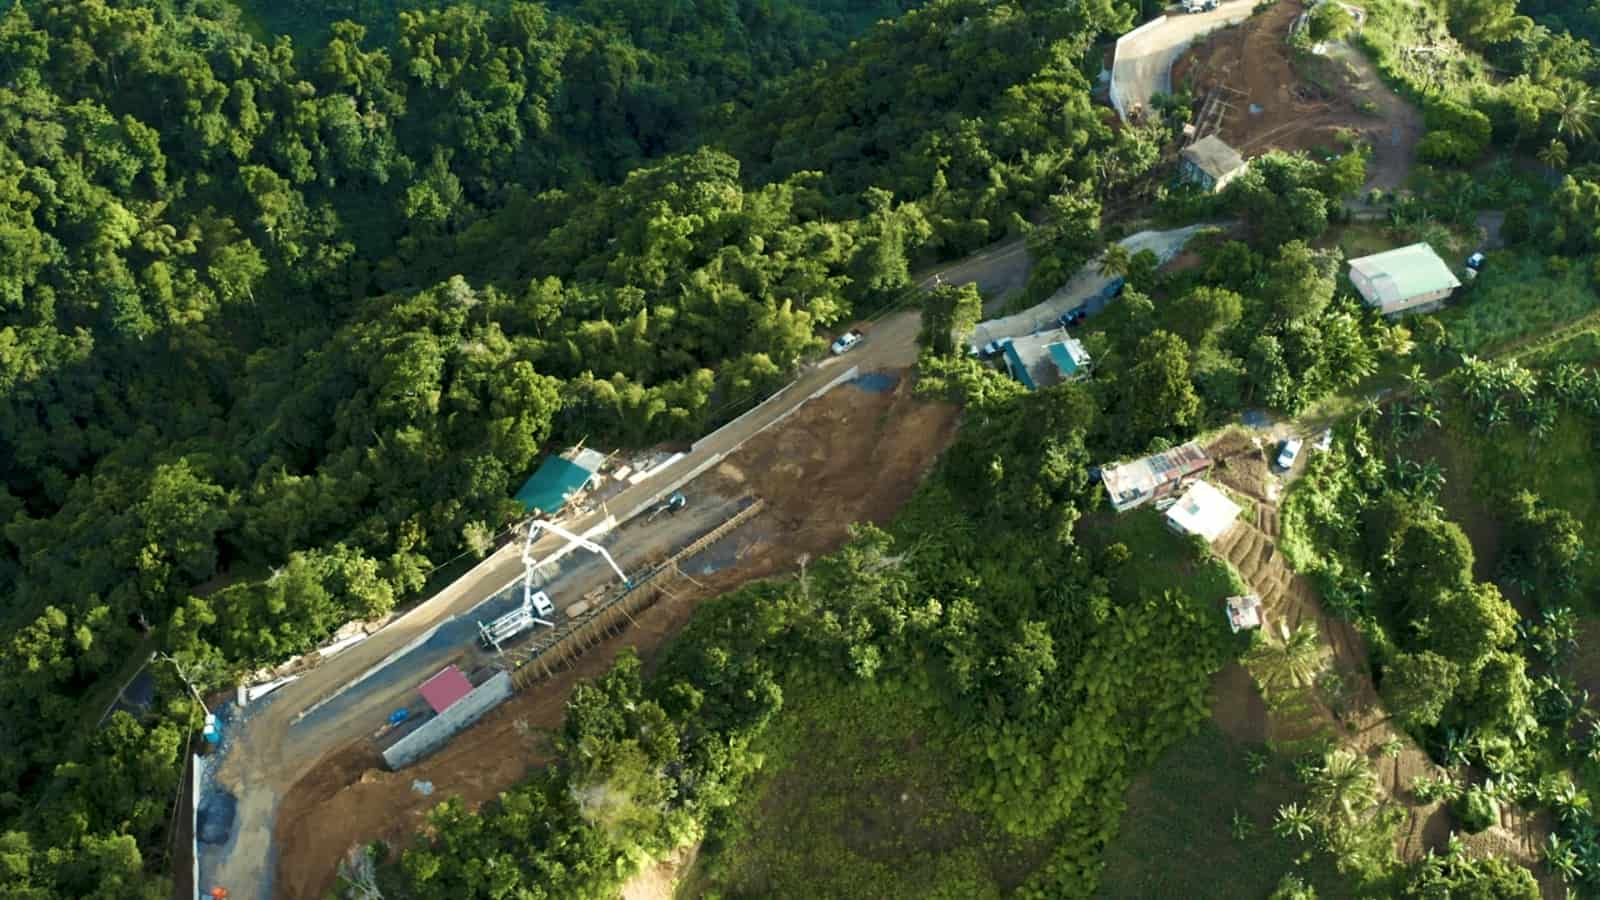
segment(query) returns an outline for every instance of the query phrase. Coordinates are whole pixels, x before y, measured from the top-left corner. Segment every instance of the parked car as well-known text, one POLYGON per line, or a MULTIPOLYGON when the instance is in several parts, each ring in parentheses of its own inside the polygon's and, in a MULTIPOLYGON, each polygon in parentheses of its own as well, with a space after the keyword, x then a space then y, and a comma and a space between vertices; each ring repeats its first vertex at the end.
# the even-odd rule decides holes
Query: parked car
POLYGON ((1481 252, 1473 252, 1467 259, 1465 263, 1469 280, 1475 278, 1480 272, 1486 260, 1485 255, 1481 252))
POLYGON ((536 613, 540 616, 552 616, 555 612, 555 606, 547 594, 543 591, 535 591, 531 597, 531 603, 536 613))
POLYGON ((1326 452, 1331 448, 1333 436, 1331 428, 1323 430, 1314 444, 1314 448, 1320 452, 1326 452))
POLYGON ((863 338, 863 334, 857 330, 851 330, 839 336, 831 345, 831 352, 835 355, 843 354, 858 344, 863 338))
POLYGON ((1008 342, 1005 338, 987 342, 981 349, 979 354, 981 358, 986 360, 995 358, 1003 352, 1005 347, 1008 342))
POLYGON ((1283 470, 1287 470, 1291 468, 1296 460, 1303 444, 1302 440, 1297 437, 1286 438, 1281 444, 1276 462, 1278 467, 1283 470))
POLYGON ((1183 9, 1189 13, 1198 13, 1212 10, 1217 8, 1219 4, 1219 0, 1184 0, 1183 9))
POLYGON ((1087 306, 1079 306, 1062 314, 1059 319, 1059 324, 1064 328, 1068 328, 1073 327, 1082 322, 1086 318, 1088 313, 1087 306))

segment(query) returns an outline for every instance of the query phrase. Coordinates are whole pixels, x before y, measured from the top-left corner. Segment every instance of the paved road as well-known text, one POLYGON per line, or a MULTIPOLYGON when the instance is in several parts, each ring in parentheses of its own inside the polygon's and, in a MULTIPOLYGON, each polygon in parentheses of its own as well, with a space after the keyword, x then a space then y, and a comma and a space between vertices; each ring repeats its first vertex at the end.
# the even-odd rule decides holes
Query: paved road
POLYGON ((923 277, 918 281, 921 287, 928 288, 938 283, 959 286, 969 283, 976 284, 985 301, 985 311, 998 307, 1008 297, 1022 291, 1026 286, 1031 269, 1031 260, 1028 255, 1025 238, 1019 237, 995 245, 980 253, 942 268, 935 273, 923 277))
MULTIPOLYGON (((461 578, 353 648, 317 666, 277 692, 229 735, 229 748, 216 775, 217 784, 237 796, 234 836, 226 847, 205 849, 203 887, 224 886, 236 900, 266 900, 274 860, 271 846, 274 813, 281 797, 320 762, 323 756, 371 733, 379 723, 366 714, 407 697, 420 679, 448 661, 453 641, 438 636, 447 627, 452 638, 459 629, 449 622, 489 600, 522 575, 520 545, 513 543, 495 552, 461 578), (345 696, 329 700, 347 684, 380 664, 396 663, 397 673, 385 668, 377 686, 362 684, 361 715, 355 715, 345 696), (326 705, 307 716, 304 711, 326 701, 326 705)), ((916 362, 920 315, 915 309, 896 312, 866 327, 866 338, 845 356, 825 359, 803 372, 788 390, 789 401, 776 402, 701 440, 671 469, 608 500, 606 508, 563 524, 578 534, 602 524, 609 512, 619 518, 657 501, 674 475, 736 449, 852 364, 866 371, 904 368, 916 362)), ((1029 263, 1022 240, 1009 241, 919 277, 919 286, 930 287, 941 277, 948 284, 976 283, 985 292, 1006 290, 1025 281, 1029 263)), ((554 552, 562 542, 554 537, 535 546, 536 558, 554 552)), ((691 525, 690 518, 676 517, 679 529, 691 525)))
MULTIPOLYGON (((977 326, 968 342, 974 347, 980 347, 991 341, 1031 334, 1043 328, 1053 327, 1063 313, 1101 295, 1114 279, 1100 273, 1098 258, 1086 264, 1067 283, 1043 302, 1019 313, 982 322, 977 326)), ((1175 257, 1195 234, 1205 228, 1218 226, 1200 224, 1167 231, 1142 231, 1118 242, 1132 254, 1147 250, 1152 251, 1163 264, 1175 257)), ((1100 311, 1091 307, 1091 314, 1100 311)))
POLYGON ((1197 38, 1217 29, 1240 22, 1250 16, 1255 0, 1232 0, 1209 12, 1190 14, 1179 12, 1145 25, 1132 36, 1119 41, 1113 63, 1111 89, 1112 102, 1125 122, 1129 111, 1137 107, 1147 108, 1154 93, 1172 93, 1171 72, 1174 63, 1197 38))

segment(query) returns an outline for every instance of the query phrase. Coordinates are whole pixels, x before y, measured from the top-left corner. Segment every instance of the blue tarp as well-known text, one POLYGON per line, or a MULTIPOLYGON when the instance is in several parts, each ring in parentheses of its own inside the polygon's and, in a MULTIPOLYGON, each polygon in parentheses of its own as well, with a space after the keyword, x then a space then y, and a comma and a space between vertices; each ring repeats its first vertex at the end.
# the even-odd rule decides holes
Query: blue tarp
POLYGON ((535 473, 524 483, 515 496, 528 512, 538 511, 546 515, 552 515, 562 507, 572 495, 581 490, 593 476, 592 472, 564 458, 553 456, 546 459, 535 473))

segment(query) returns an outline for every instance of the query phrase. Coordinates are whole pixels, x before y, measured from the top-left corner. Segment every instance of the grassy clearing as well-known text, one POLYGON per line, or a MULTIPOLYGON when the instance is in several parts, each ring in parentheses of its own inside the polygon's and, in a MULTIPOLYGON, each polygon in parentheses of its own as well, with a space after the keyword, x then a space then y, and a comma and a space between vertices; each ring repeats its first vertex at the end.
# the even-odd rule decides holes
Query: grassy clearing
POLYGON ((724 819, 726 829, 709 839, 696 865, 677 892, 678 897, 836 897, 999 898, 1018 885, 1048 852, 1048 847, 1019 846, 1016 839, 1001 835, 958 803, 964 764, 938 709, 921 706, 910 692, 876 685, 848 685, 791 689, 783 713, 759 742, 766 761, 763 772, 724 819))
POLYGON ((1265 747, 1244 745, 1228 737, 1209 722, 1197 733, 1173 746, 1150 771, 1135 782, 1128 794, 1119 837, 1109 845, 1099 897, 1113 898, 1184 897, 1193 898, 1266 898, 1284 874, 1293 871, 1314 885, 1322 899, 1349 896, 1326 854, 1311 852, 1309 845, 1275 836, 1270 827, 1279 805, 1303 799, 1304 789, 1295 781, 1289 758, 1267 754, 1262 772, 1252 775, 1248 753, 1268 754, 1265 747), (1249 823, 1250 834, 1241 841, 1233 834, 1235 813, 1249 823))
POLYGON ((1225 563, 1211 556, 1197 557, 1194 543, 1167 528, 1162 514, 1147 506, 1119 515, 1105 508, 1086 518, 1080 528, 1080 538, 1085 545, 1096 551, 1120 542, 1132 552, 1132 563, 1117 568, 1109 591, 1114 601, 1127 602, 1179 588, 1195 599, 1222 599, 1231 594, 1247 592, 1244 586, 1225 563))
POLYGON ((1441 313, 1440 318, 1456 344, 1465 352, 1482 355, 1487 351, 1526 335, 1555 328, 1569 321, 1600 309, 1600 297, 1589 282, 1590 259, 1576 259, 1565 273, 1551 272, 1542 258, 1524 254, 1496 254, 1481 276, 1462 295, 1462 301, 1441 313))
POLYGON ((1385 222, 1373 222, 1357 221, 1339 227, 1331 231, 1328 244, 1339 248, 1347 260, 1377 253, 1392 249, 1396 246, 1396 240, 1389 225, 1385 222))

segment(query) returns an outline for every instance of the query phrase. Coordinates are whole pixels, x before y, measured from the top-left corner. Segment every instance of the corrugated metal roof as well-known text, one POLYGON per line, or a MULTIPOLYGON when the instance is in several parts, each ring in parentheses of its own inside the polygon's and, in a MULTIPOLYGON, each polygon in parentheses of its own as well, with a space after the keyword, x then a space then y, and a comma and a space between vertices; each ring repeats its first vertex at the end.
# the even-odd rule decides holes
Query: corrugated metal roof
POLYGON ((1195 165, 1214 179, 1219 179, 1235 171, 1244 165, 1244 160, 1238 152, 1215 135, 1208 135, 1181 151, 1181 157, 1195 165))
POLYGON ((1426 242, 1414 244, 1351 260, 1350 269, 1368 278, 1379 296, 1366 299, 1386 305, 1421 295, 1459 287, 1460 283, 1449 267, 1426 242))
POLYGON ((1206 482, 1197 480, 1166 513, 1169 522, 1185 533, 1199 535, 1209 542, 1214 541, 1226 531, 1238 517, 1242 509, 1229 498, 1206 482))
POLYGON ((569 498, 581 490, 593 476, 593 470, 558 456, 548 457, 516 493, 515 497, 529 513, 537 510, 546 515, 553 514, 563 507, 569 498))
POLYGON ((458 667, 451 665, 440 671, 420 686, 419 692, 429 704, 436 714, 441 713, 472 691, 472 685, 458 667))
POLYGON ((1147 500, 1164 484, 1177 481, 1188 475, 1206 468, 1211 462, 1198 443, 1190 442, 1160 453, 1117 465, 1102 467, 1102 478, 1110 499, 1119 510, 1142 504, 1147 500))

